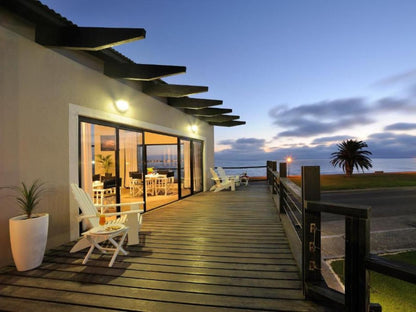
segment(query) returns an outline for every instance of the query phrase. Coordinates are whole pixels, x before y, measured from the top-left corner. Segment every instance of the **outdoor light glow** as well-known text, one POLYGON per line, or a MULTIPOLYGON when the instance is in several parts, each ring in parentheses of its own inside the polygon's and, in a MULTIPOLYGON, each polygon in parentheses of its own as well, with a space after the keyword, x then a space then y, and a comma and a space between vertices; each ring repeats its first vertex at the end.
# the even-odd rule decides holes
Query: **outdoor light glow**
POLYGON ((286 159, 287 164, 288 163, 291 163, 293 159, 291 158, 293 157, 288 156, 286 159))
POLYGON ((115 103, 115 105, 118 111, 122 112, 123 113, 127 111, 129 107, 129 103, 127 101, 123 100, 117 100, 115 103))
POLYGON ((191 127, 190 128, 193 133, 196 133, 198 129, 197 125, 191 125, 191 127))

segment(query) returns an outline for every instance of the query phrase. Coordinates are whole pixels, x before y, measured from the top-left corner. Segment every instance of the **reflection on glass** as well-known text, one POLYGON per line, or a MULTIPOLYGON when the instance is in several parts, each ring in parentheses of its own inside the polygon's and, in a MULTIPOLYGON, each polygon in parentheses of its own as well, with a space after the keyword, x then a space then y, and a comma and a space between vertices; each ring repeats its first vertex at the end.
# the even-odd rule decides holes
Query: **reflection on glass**
POLYGON ((202 167, 202 155, 203 150, 202 149, 203 147, 202 142, 198 141, 193 141, 193 182, 194 192, 199 192, 203 191, 203 186, 202 167))
POLYGON ((184 197, 190 195, 192 191, 191 186, 191 144, 190 140, 186 140, 182 139, 180 142, 181 162, 181 196, 184 197))

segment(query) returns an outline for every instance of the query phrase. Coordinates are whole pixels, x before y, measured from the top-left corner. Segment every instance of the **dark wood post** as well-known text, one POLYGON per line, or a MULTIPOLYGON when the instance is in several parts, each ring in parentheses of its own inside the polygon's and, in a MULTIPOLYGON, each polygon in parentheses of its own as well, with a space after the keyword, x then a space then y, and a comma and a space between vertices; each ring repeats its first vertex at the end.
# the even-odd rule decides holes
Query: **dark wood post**
POLYGON ((321 269, 321 218, 320 212, 314 212, 306 210, 306 201, 320 201, 320 166, 302 166, 302 225, 303 233, 302 246, 303 250, 302 255, 302 275, 305 295, 307 295, 307 283, 316 283, 322 280, 320 269, 321 269))
POLYGON ((367 218, 353 217, 347 216, 345 220, 346 241, 345 244, 345 299, 346 311, 368 312, 369 303, 369 291, 368 286, 369 278, 369 274, 365 266, 366 259, 369 255, 370 237, 369 219, 367 218))
POLYGON ((279 181, 278 188, 279 198, 279 209, 280 213, 286 213, 285 209, 284 208, 284 195, 285 197, 284 187, 280 179, 282 178, 286 178, 287 176, 287 164, 285 163, 279 163, 279 181))

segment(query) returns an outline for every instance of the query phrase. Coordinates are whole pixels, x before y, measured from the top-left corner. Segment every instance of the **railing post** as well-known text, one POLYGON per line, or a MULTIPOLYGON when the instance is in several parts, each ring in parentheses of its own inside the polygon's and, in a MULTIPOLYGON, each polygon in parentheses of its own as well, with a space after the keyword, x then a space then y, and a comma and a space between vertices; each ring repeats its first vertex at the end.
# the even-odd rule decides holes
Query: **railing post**
POLYGON ((311 212, 306 209, 306 201, 310 200, 315 201, 320 201, 320 166, 302 166, 302 224, 303 228, 302 247, 302 275, 305 293, 307 296, 307 283, 316 283, 322 280, 320 269, 321 267, 321 237, 320 233, 321 227, 321 219, 320 212, 311 212))
POLYGON ((369 303, 369 291, 368 286, 369 278, 369 274, 365 266, 365 260, 369 254, 370 238, 369 219, 365 218, 351 217, 346 217, 345 222, 346 239, 345 246, 345 299, 346 311, 368 312, 369 303))
POLYGON ((267 177, 269 185, 273 186, 274 182, 273 174, 269 171, 275 172, 277 170, 276 167, 276 161, 267 161, 267 166, 269 170, 267 172, 267 177))
POLYGON ((284 187, 282 183, 281 182, 280 178, 286 178, 287 176, 287 164, 285 163, 279 163, 279 182, 278 186, 279 190, 278 189, 279 197, 279 211, 281 212, 285 212, 284 205, 284 195, 285 197, 284 187))

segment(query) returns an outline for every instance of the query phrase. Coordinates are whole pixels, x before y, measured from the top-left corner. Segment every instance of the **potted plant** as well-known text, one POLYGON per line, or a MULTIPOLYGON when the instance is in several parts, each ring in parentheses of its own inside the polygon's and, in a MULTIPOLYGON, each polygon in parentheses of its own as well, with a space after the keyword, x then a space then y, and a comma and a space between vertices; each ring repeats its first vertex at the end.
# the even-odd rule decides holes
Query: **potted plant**
POLYGON ((18 271, 26 271, 38 267, 42 262, 46 246, 48 232, 49 214, 45 213, 33 213, 34 209, 38 206, 42 194, 46 191, 44 183, 37 180, 29 186, 23 182, 18 186, 4 187, 13 190, 16 194, 16 200, 20 208, 23 210, 24 214, 9 219, 9 225, 11 248, 14 261, 18 271))
POLYGON ((96 154, 97 162, 103 167, 105 174, 106 177, 109 176, 111 177, 110 168, 111 168, 113 164, 112 155, 110 154, 106 156, 101 155, 103 154, 98 154, 97 156, 96 154))

